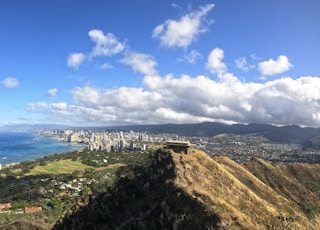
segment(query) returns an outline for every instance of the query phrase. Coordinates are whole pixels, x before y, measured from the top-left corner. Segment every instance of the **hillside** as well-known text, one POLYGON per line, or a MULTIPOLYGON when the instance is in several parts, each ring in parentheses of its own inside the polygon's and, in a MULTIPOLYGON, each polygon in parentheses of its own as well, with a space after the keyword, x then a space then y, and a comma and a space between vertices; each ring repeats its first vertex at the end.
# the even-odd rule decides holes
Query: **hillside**
POLYGON ((189 155, 174 153, 168 150, 158 150, 154 156, 147 165, 133 168, 125 167, 118 171, 119 177, 115 187, 104 193, 83 200, 69 211, 66 216, 57 222, 53 229, 317 229, 319 225, 316 211, 320 206, 320 194, 318 190, 319 165, 304 165, 300 164, 284 166, 275 166, 258 158, 241 166, 227 157, 221 156, 210 157, 206 153, 196 150, 192 150, 189 155))
POLYGON ((267 162, 260 159, 254 159, 252 162, 245 163, 245 167, 255 175, 259 179, 264 183, 271 188, 280 195, 283 196, 297 204, 307 216, 311 217, 320 212, 320 203, 319 199, 320 195, 320 164, 307 164, 297 163, 286 165, 273 165, 267 162))

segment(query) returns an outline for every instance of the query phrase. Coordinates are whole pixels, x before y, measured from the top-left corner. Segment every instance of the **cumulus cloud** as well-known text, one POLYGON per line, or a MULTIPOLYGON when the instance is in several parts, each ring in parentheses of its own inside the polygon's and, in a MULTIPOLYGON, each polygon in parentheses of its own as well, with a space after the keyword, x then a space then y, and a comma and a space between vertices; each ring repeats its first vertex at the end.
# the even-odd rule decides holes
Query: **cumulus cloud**
MULTIPOLYGON (((125 43, 120 42, 116 36, 114 34, 110 33, 104 34, 104 32, 100 30, 95 29, 88 31, 88 34, 90 38, 95 44, 91 51, 89 53, 85 54, 80 52, 78 53, 71 53, 68 58, 67 61, 67 65, 72 68, 78 70, 81 64, 87 59, 91 59, 95 57, 104 56, 111 56, 120 53, 125 50, 126 46, 125 43)), ((105 63, 99 67, 102 69, 108 69, 113 67, 109 64, 105 63)))
POLYGON ((29 103, 27 107, 27 110, 32 111, 37 111, 43 109, 47 109, 48 107, 48 103, 44 102, 37 102, 35 103, 29 103))
POLYGON ((67 64, 69 68, 70 67, 76 69, 76 70, 80 68, 78 67, 82 64, 86 57, 85 54, 81 53, 74 53, 70 54, 67 60, 67 64))
POLYGON ((195 50, 191 50, 190 52, 184 54, 184 56, 180 59, 178 60, 181 61, 191 64, 195 64, 198 60, 202 58, 202 54, 199 52, 195 50))
POLYGON ((20 81, 19 83, 18 79, 10 77, 6 78, 1 81, 1 85, 5 88, 9 89, 11 88, 15 88, 19 86, 20 85, 20 81))
POLYGON ((51 97, 57 96, 56 95, 58 91, 58 89, 56 88, 52 88, 54 89, 49 89, 46 94, 51 97))
MULTIPOLYGON (((162 76, 144 76, 143 82, 144 88, 133 88, 123 87, 116 89, 100 88, 88 86, 75 88, 70 92, 74 102, 71 106, 63 102, 57 103, 48 103, 42 102, 29 104, 29 111, 42 113, 53 116, 52 120, 57 119, 84 124, 130 124, 181 123, 211 121, 249 123, 268 123, 280 125, 296 124, 307 126, 320 126, 320 77, 305 76, 297 79, 283 78, 263 83, 243 82, 236 80, 231 83, 223 80, 216 81, 202 75, 193 77, 188 75, 177 77, 173 75, 162 76)), ((231 73, 224 73, 229 74, 234 77, 231 73)))
POLYGON ((152 56, 146 54, 134 52, 129 52, 129 51, 125 53, 124 58, 120 61, 123 63, 130 66, 134 70, 132 71, 138 72, 144 75, 157 75, 157 71, 156 69, 157 63, 153 58, 152 56))
POLYGON ((39 102, 35 103, 29 103, 27 109, 31 111, 43 110, 44 109, 63 110, 67 109, 67 103, 65 102, 52 103, 42 102, 39 102))
POLYGON ((255 65, 249 64, 246 58, 247 57, 240 57, 236 59, 235 62, 237 68, 239 68, 239 69, 247 72, 248 71, 251 69, 255 68, 255 65))
MULTIPOLYGON (((77 103, 77 108, 91 112, 90 119, 96 117, 97 119, 103 117, 100 115, 105 114, 112 115, 105 118, 104 122, 116 121, 120 121, 128 123, 148 124, 152 123, 175 122, 188 122, 195 120, 194 115, 190 114, 186 111, 178 111, 171 105, 169 105, 175 101, 165 100, 160 92, 145 90, 141 88, 129 88, 123 87, 115 90, 105 89, 101 89, 90 87, 78 87, 73 90, 72 93, 74 99, 77 103), (93 98, 86 97, 88 95, 94 95, 93 98), (167 105, 163 103, 167 101, 171 103, 167 105)), ((199 121, 203 121, 200 118, 199 121)))
POLYGON ((67 103, 63 102, 58 102, 60 103, 51 103, 49 104, 50 108, 59 110, 63 110, 67 109, 67 103))
POLYGON ((154 28, 152 35, 153 38, 159 39, 161 45, 165 47, 185 47, 189 46, 192 42, 196 40, 199 35, 207 31, 209 26, 213 22, 205 19, 207 15, 213 8, 215 4, 209 4, 204 6, 203 6, 198 10, 190 13, 183 16, 178 20, 174 20, 170 19, 161 24, 154 28))
POLYGON ((238 81, 231 84, 227 82, 216 82, 207 77, 203 76, 194 77, 186 76, 175 78, 171 76, 162 78, 146 77, 144 84, 152 90, 158 92, 161 96, 163 105, 178 113, 186 113, 192 116, 194 120, 220 120, 245 123, 256 122, 261 122, 279 124, 320 125, 319 115, 320 103, 320 78, 314 77, 304 77, 294 80, 290 78, 284 78, 262 84, 258 83, 246 83, 238 81))
MULTIPOLYGON (((68 104, 64 102, 53 103, 39 102, 29 104, 27 109, 31 112, 38 112, 53 120, 68 122, 72 124, 97 125, 135 124, 174 123, 184 123, 210 121, 233 123, 269 123, 279 125, 295 124, 305 126, 320 126, 320 77, 306 76, 294 79, 288 77, 259 83, 241 81, 229 71, 227 65, 223 61, 225 52, 219 48, 214 48, 209 54, 205 67, 213 74, 218 76, 219 80, 214 80, 207 76, 193 76, 187 75, 177 76, 170 74, 161 77, 156 70, 157 63, 151 55, 135 52, 124 52, 122 63, 129 66, 135 71, 144 75, 141 87, 137 88, 122 87, 118 88, 102 88, 90 86, 78 87, 71 90, 72 103, 68 104)), ((287 68, 291 68, 291 65, 286 57, 282 55, 276 61, 270 60, 259 64, 260 71, 264 74, 280 72, 287 68)), ((245 67, 249 64, 244 57, 238 60, 239 67, 245 67)))
POLYGON ((157 100, 159 100, 159 96, 158 93, 146 91, 141 88, 132 88, 122 87, 114 90, 97 88, 87 86, 85 87, 80 87, 74 88, 71 92, 73 99, 77 104, 73 107, 69 107, 73 114, 77 114, 77 117, 83 121, 88 122, 105 122, 103 123, 112 122, 114 124, 118 122, 122 123, 150 123, 154 122, 154 116, 150 115, 158 108, 157 100))
POLYGON ((286 56, 282 55, 281 55, 276 59, 278 60, 271 59, 259 63, 258 65, 258 69, 261 73, 262 75, 266 76, 270 76, 283 73, 291 69, 293 66, 289 61, 289 60, 286 56))
POLYGON ((223 50, 219 48, 216 48, 212 50, 208 56, 208 60, 206 64, 207 69, 211 72, 211 73, 220 75, 226 71, 227 71, 227 67, 226 65, 222 60, 224 57, 224 52, 223 50))
POLYGON ((90 54, 91 57, 102 56, 111 56, 117 54, 121 52, 125 49, 125 44, 120 42, 114 34, 110 33, 104 34, 102 30, 93 29, 95 30, 90 30, 88 34, 90 38, 95 44, 90 54))

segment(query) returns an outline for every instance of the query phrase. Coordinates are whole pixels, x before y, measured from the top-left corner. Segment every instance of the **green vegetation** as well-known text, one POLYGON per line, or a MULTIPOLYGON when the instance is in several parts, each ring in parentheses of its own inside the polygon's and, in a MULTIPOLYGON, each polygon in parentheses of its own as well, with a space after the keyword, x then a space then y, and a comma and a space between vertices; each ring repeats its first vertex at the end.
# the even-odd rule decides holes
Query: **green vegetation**
POLYGON ((318 229, 320 221, 319 215, 320 211, 319 193, 320 189, 320 170, 319 165, 298 164, 278 165, 256 158, 249 162, 240 165, 226 156, 210 156, 192 147, 188 154, 182 154, 174 153, 167 149, 161 149, 157 151, 135 152, 117 152, 89 151, 73 152, 45 157, 34 161, 30 161, 8 167, 0 171, 0 203, 11 203, 11 208, 3 209, 7 213, 0 213, 0 230, 3 224, 14 223, 31 224, 32 229, 50 229, 63 216, 69 221, 75 221, 76 225, 85 219, 85 224, 94 224, 96 220, 116 221, 116 226, 122 226, 124 219, 127 227, 138 220, 142 223, 162 218, 165 224, 179 223, 187 225, 188 221, 193 224, 208 223, 208 229, 217 227, 206 221, 214 220, 223 227, 230 229, 318 229), (23 212, 25 207, 41 206, 43 211, 27 214, 23 212))
POLYGON ((70 159, 65 159, 67 160, 62 160, 50 163, 48 163, 44 165, 40 165, 40 164, 32 169, 31 170, 27 175, 34 175, 53 174, 70 174, 77 170, 83 170, 94 167, 90 166, 84 164, 79 160, 74 161, 70 159))
POLYGON ((125 152, 109 153, 101 151, 89 151, 85 150, 60 154, 56 154, 32 161, 22 162, 18 164, 6 167, 0 171, 0 203, 11 203, 11 208, 7 209, 10 213, 0 213, 0 226, 5 223, 11 223, 17 221, 25 221, 29 223, 34 222, 41 225, 39 229, 46 229, 51 228, 56 221, 75 204, 82 201, 88 196, 98 194, 106 191, 114 185, 121 173, 117 173, 122 167, 138 166, 143 164, 148 161, 153 152, 125 152), (43 211, 29 214, 23 213, 25 207, 33 207, 36 206, 41 206, 43 211))
POLYGON ((320 191, 320 185, 318 183, 311 181, 307 182, 306 181, 306 186, 310 191, 315 192, 320 191))

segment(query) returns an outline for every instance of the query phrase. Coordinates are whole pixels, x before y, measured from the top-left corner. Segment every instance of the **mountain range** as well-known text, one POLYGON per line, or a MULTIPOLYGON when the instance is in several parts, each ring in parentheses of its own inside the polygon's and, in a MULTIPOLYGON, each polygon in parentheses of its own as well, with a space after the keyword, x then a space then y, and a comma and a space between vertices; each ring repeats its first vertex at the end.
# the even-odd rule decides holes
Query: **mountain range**
POLYGON ((298 143, 300 144, 320 136, 320 128, 306 127, 300 127, 296 125, 282 126, 276 126, 268 124, 234 124, 230 125, 222 123, 212 122, 202 122, 204 123, 182 124, 165 124, 143 125, 110 126, 102 127, 74 127, 61 125, 49 124, 25 125, 27 124, 14 125, 0 126, 0 131, 24 131, 44 129, 88 129, 112 131, 128 131, 132 130, 136 132, 162 133, 175 134, 182 136, 209 137, 224 133, 241 134, 259 133, 270 140, 275 142, 284 143, 298 143))
POLYGON ((230 133, 235 134, 244 134, 259 133, 270 140, 275 142, 284 143, 302 143, 316 137, 320 136, 320 128, 304 127, 300 127, 296 125, 282 126, 276 126, 268 124, 236 124, 230 125, 221 123, 213 122, 203 122, 205 123, 185 124, 169 124, 147 125, 118 126, 116 127, 106 127, 105 130, 127 130, 125 131, 133 130, 139 132, 160 133, 164 133, 175 134, 183 136, 207 137, 211 137, 220 134, 230 133))

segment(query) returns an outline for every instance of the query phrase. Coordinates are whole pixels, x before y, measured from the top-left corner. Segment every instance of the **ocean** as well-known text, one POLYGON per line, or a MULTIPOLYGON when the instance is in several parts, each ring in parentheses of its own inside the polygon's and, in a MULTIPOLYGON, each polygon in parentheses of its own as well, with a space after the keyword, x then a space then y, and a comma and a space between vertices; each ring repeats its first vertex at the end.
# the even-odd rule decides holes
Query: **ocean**
POLYGON ((0 164, 7 164, 16 163, 24 161, 31 160, 58 153, 63 153, 78 150, 85 148, 85 144, 77 144, 62 142, 56 139, 49 137, 38 135, 34 133, 24 132, 9 132, 5 133, 0 131, 0 164))

